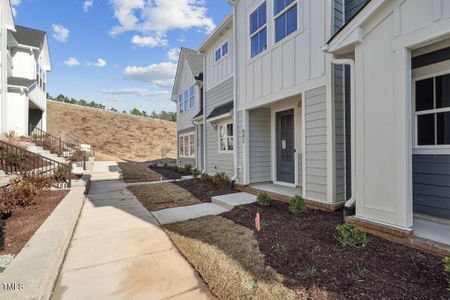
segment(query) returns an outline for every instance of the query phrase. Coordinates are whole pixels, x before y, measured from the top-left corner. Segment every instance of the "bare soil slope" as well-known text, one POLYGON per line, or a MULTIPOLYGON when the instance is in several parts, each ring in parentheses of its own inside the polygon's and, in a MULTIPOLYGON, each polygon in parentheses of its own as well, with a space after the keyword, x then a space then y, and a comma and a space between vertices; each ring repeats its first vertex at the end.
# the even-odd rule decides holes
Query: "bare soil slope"
POLYGON ((115 113, 85 108, 67 104, 48 102, 48 130, 51 134, 63 137, 67 135, 77 138, 82 142, 90 144, 94 146, 97 154, 103 154, 103 156, 111 156, 115 158, 140 162, 161 159, 161 151, 164 147, 168 150, 167 157, 176 157, 176 123, 143 118, 139 118, 115 113))

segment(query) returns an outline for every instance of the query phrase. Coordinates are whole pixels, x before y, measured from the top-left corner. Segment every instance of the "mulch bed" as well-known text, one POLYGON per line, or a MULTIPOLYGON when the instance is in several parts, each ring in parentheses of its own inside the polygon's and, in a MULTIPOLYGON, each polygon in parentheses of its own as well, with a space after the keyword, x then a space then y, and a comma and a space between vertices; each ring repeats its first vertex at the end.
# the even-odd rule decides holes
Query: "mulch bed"
POLYGON ((187 190, 192 194, 198 199, 203 202, 211 202, 211 198, 217 196, 233 193, 239 192, 236 188, 228 187, 224 190, 220 190, 216 185, 209 180, 207 181, 202 181, 198 179, 193 179, 189 180, 175 182, 173 183, 187 190))
POLYGON ((5 240, 5 245, 4 249, 0 251, 0 254, 12 254, 17 255, 37 230, 44 222, 62 200, 68 193, 70 191, 64 190, 56 191, 44 192, 36 199, 36 205, 23 208, 19 207, 14 210, 11 217, 6 220, 4 228, 5 240))
POLYGON ((181 179, 182 176, 187 175, 191 175, 189 174, 181 174, 173 169, 172 167, 160 167, 152 165, 151 166, 150 164, 149 169, 160 174, 163 178, 165 180, 181 179))
POLYGON ((305 214, 295 215, 288 212, 288 204, 276 202, 270 208, 263 208, 255 204, 238 207, 222 216, 253 230, 256 211, 261 213, 261 231, 255 233, 261 252, 265 255, 267 264, 284 276, 284 284, 308 298, 319 299, 450 299, 450 292, 443 274, 443 263, 441 258, 373 236, 369 236, 370 241, 366 247, 360 250, 350 247, 343 247, 334 237, 336 226, 342 223, 342 212, 330 213, 312 210, 305 214))

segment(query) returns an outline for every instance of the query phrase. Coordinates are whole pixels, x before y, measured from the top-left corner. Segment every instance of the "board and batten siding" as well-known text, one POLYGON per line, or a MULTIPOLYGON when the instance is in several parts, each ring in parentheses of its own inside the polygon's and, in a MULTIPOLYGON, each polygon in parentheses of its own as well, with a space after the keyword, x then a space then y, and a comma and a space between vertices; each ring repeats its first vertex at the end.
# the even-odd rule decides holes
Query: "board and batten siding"
MULTIPOLYGON (((206 125, 206 169, 209 174, 213 175, 219 172, 224 172, 230 177, 234 175, 234 153, 219 153, 218 129, 209 122, 207 120, 206 125)), ((214 88, 205 92, 206 117, 217 107, 233 100, 233 78, 230 78, 214 88)))
POLYGON ((319 201, 327 201, 327 136, 326 131, 327 127, 326 112, 326 87, 324 86, 305 92, 305 125, 306 167, 306 198, 319 201))
POLYGON ((271 117, 271 110, 267 108, 258 108, 249 112, 249 153, 250 151, 249 160, 250 183, 267 182, 272 180, 271 157, 271 125, 270 121, 271 117))
POLYGON ((415 214, 416 213, 433 216, 441 218, 450 219, 450 155, 413 155, 413 205, 415 214))

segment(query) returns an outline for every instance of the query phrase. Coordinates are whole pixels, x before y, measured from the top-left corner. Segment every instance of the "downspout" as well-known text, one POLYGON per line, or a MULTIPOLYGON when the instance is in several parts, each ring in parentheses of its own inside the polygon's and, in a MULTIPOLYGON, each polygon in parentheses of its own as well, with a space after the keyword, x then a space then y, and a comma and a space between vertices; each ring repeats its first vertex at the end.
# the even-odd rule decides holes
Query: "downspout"
MULTIPOLYGON (((207 146, 206 148, 207 142, 207 136, 206 132, 207 128, 206 117, 206 91, 204 90, 206 85, 207 76, 204 74, 203 78, 202 93, 202 100, 203 120, 203 169, 202 174, 208 173, 207 172, 207 146)), ((203 68, 206 69, 206 57, 207 56, 203 55, 203 68)))
POLYGON ((236 77, 237 71, 237 55, 236 51, 237 47, 237 37, 236 14, 236 8, 237 0, 229 0, 228 2, 232 5, 233 9, 233 25, 232 23, 233 29, 233 103, 234 101, 233 110, 233 125, 234 147, 234 174, 231 180, 232 180, 233 184, 238 178, 238 139, 237 120, 238 122, 237 114, 238 116, 237 107, 237 75, 236 77))
POLYGON ((352 189, 352 194, 351 198, 346 201, 344 208, 344 216, 353 215, 356 204, 356 198, 355 194, 356 188, 356 181, 355 183, 356 175, 356 152, 355 154, 356 147, 356 143, 355 139, 356 135, 355 117, 356 103, 356 97, 355 92, 356 88, 355 83, 355 64, 354 60, 346 58, 347 59, 340 59, 335 57, 334 54, 327 52, 330 55, 331 59, 330 58, 331 63, 338 65, 350 65, 350 90, 351 94, 350 98, 351 130, 351 177, 352 181, 351 185, 352 189))

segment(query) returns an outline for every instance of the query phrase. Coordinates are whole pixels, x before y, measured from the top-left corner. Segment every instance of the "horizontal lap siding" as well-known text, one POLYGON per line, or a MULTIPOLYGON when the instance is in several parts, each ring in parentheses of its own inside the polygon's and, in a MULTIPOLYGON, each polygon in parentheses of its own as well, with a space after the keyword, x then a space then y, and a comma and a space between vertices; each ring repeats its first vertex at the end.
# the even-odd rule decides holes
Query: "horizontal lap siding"
POLYGON ((192 165, 190 166, 195 167, 196 164, 195 159, 196 158, 186 158, 180 157, 179 160, 179 166, 183 167, 187 165, 192 165))
MULTIPOLYGON (((211 123, 207 122, 206 127, 206 142, 207 147, 206 151, 207 167, 207 171, 211 176, 219 172, 224 172, 231 177, 234 175, 234 155, 231 153, 228 154, 218 153, 218 147, 219 143, 218 138, 218 130, 211 123)), ((206 115, 207 116, 217 107, 233 100, 233 79, 231 78, 205 93, 206 115)), ((236 143, 237 133, 234 133, 235 139, 235 145, 236 143)))
POLYGON ((327 123, 326 118, 326 87, 322 87, 305 92, 305 131, 306 135, 305 139, 306 147, 306 197, 313 200, 326 201, 327 199, 327 148, 326 127, 327 123))
POLYGON ((450 219, 450 155, 413 155, 413 170, 414 212, 442 218, 450 219))
POLYGON ((271 181, 272 180, 271 171, 271 141, 270 124, 271 112, 269 109, 261 108, 249 112, 249 148, 250 154, 249 158, 250 178, 251 183, 271 181))

